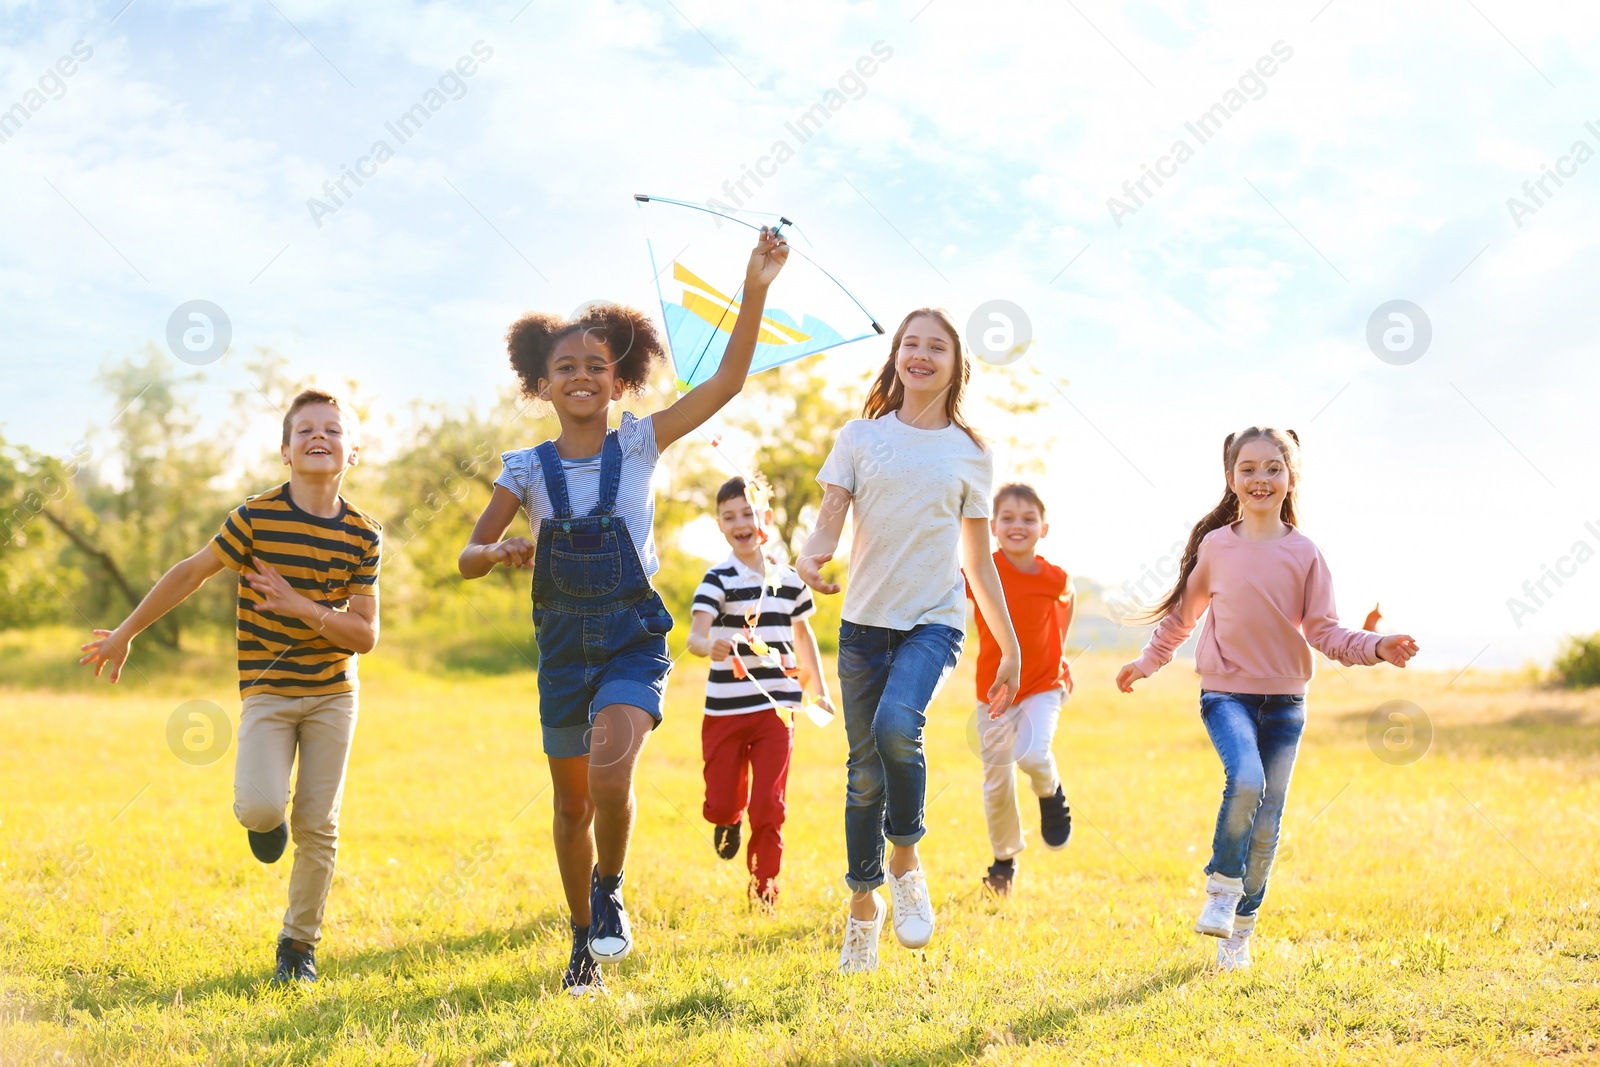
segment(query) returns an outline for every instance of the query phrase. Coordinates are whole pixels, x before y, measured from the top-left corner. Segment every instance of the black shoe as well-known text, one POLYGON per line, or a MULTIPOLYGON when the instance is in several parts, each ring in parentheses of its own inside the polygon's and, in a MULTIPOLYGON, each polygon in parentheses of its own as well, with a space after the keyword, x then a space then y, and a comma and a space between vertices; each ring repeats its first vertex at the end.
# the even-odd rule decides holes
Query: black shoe
POLYGON ((596 867, 592 874, 590 903, 591 909, 588 952, 597 963, 619 963, 631 953, 632 943, 631 927, 624 905, 621 890, 623 874, 601 878, 596 867))
POLYGON ((1071 821, 1070 808, 1065 798, 1063 786, 1059 785, 1053 795, 1039 798, 1041 814, 1040 835, 1047 847, 1052 850, 1059 850, 1067 846, 1071 833, 1071 821))
POLYGON ((572 947, 568 967, 562 981, 563 990, 575 996, 591 992, 603 992, 605 987, 600 968, 588 952, 589 928, 572 923, 572 947))
POLYGON ((288 840, 288 829, 286 822, 279 825, 276 829, 262 833, 251 830, 247 832, 250 849, 255 857, 263 863, 274 863, 284 854, 288 840))
POLYGON ((315 982, 319 979, 316 968, 314 946, 308 946, 303 952, 293 948, 293 943, 288 937, 278 940, 276 971, 271 983, 275 985, 286 985, 296 981, 315 982))
POLYGON ((717 825, 714 829, 713 841, 717 855, 724 860, 731 860, 735 858, 740 847, 742 830, 742 822, 729 825, 717 825))
POLYGON ((1016 869, 1015 859, 997 860, 988 869, 985 877, 981 880, 984 887, 997 896, 1010 897, 1016 869))

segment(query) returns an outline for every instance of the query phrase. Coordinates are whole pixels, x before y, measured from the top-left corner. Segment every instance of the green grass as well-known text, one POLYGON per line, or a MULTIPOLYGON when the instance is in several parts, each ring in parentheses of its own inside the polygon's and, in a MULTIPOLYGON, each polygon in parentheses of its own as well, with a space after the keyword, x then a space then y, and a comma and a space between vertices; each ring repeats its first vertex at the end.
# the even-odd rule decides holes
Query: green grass
POLYGON ((265 987, 289 866, 256 864, 230 814, 232 756, 195 768, 166 749, 166 718, 181 700, 214 699, 236 720, 236 690, 215 664, 178 675, 151 657, 119 687, 0 690, 0 1063, 272 1064, 645 1063, 1486 1063, 1596 1060, 1600 1020, 1600 912, 1595 841, 1600 837, 1600 694, 1545 691, 1508 677, 1321 668, 1285 826, 1288 835, 1258 932, 1255 970, 1230 977, 1208 972, 1213 943, 1192 933, 1221 775, 1195 711, 1196 679, 1178 665, 1129 698, 1110 689, 1115 660, 1085 658, 1056 743, 1077 822, 1068 851, 1024 853, 1016 898, 997 904, 977 890, 988 855, 979 799, 980 768, 966 741, 972 683, 970 657, 935 706, 929 732, 929 835, 923 848, 941 924, 930 949, 910 953, 886 935, 878 974, 845 980, 834 972, 843 919, 843 729, 800 727, 792 779, 783 905, 776 919, 746 911, 743 866, 716 860, 700 815, 699 662, 684 658, 673 680, 667 724, 649 744, 638 786, 640 815, 627 887, 639 945, 603 999, 576 1001, 557 994, 567 938, 548 836, 550 808, 531 675, 425 677, 381 651, 364 665, 362 717, 344 805, 342 848, 315 988, 265 987), (1395 697, 1416 701, 1435 725, 1433 749, 1409 767, 1382 763, 1366 744, 1370 710, 1395 697))

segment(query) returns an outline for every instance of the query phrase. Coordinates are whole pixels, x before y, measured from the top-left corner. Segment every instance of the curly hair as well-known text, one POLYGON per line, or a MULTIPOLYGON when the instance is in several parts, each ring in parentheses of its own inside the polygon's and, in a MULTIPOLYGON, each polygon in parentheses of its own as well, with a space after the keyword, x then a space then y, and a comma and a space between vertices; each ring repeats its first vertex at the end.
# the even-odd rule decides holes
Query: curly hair
POLYGON ((655 363, 666 354, 660 338, 648 317, 636 309, 614 304, 594 304, 584 309, 577 317, 569 320, 549 313, 528 313, 512 324, 506 336, 511 366, 518 376, 523 393, 530 397, 537 396, 539 379, 547 379, 550 356, 558 342, 572 334, 582 333, 603 345, 612 358, 615 375, 629 393, 642 393, 655 363))

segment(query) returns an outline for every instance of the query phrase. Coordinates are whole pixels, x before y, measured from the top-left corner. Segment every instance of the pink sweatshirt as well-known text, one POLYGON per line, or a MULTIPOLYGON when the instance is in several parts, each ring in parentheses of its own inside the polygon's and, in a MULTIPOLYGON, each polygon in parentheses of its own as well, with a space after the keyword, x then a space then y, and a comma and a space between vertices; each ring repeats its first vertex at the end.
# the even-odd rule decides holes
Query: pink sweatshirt
POLYGON ((1180 604, 1161 620, 1135 664, 1148 677, 1169 661, 1209 607, 1210 617, 1198 641, 1196 664, 1203 689, 1254 694, 1304 694, 1314 669, 1308 643, 1330 658, 1346 665, 1376 664, 1380 635, 1339 626, 1328 565, 1314 543, 1293 526, 1285 537, 1270 541, 1247 541, 1230 525, 1213 531, 1201 540, 1196 567, 1187 581, 1180 604))

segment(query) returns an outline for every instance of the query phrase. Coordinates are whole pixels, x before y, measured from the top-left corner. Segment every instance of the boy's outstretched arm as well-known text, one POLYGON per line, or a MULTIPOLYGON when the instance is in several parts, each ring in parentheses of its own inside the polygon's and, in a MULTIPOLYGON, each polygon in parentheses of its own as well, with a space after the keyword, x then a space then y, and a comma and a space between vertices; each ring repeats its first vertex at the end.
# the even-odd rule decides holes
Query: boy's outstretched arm
POLYGON ((786 262, 789 250, 786 240, 764 228, 747 266, 742 303, 723 357, 712 377, 677 400, 674 404, 652 416, 659 451, 663 450, 707 421, 740 392, 747 376, 758 336, 768 288, 786 262))
POLYGON ((94 629, 95 640, 81 646, 79 650, 86 653, 80 660, 80 664, 93 664, 97 678, 108 664, 111 669, 110 680, 113 684, 119 681, 121 669, 129 654, 132 640, 191 595, 208 579, 223 569, 223 562, 208 545, 170 568, 123 622, 113 630, 94 629))
POLYGON ((711 612, 698 610, 693 613, 690 632, 687 641, 687 648, 693 654, 700 657, 710 657, 714 662, 724 662, 732 652, 732 643, 726 639, 711 640, 710 631, 714 618, 711 612))
POLYGON ((826 676, 822 669, 820 653, 814 632, 806 619, 791 622, 794 649, 800 673, 800 681, 804 692, 815 695, 822 706, 831 714, 836 713, 829 694, 826 676))
POLYGON ((463 577, 470 579, 484 576, 498 563, 520 568, 533 566, 535 546, 528 538, 518 537, 502 540, 520 508, 520 503, 516 495, 502 485, 495 485, 491 500, 477 522, 467 544, 458 556, 458 569, 463 577))

